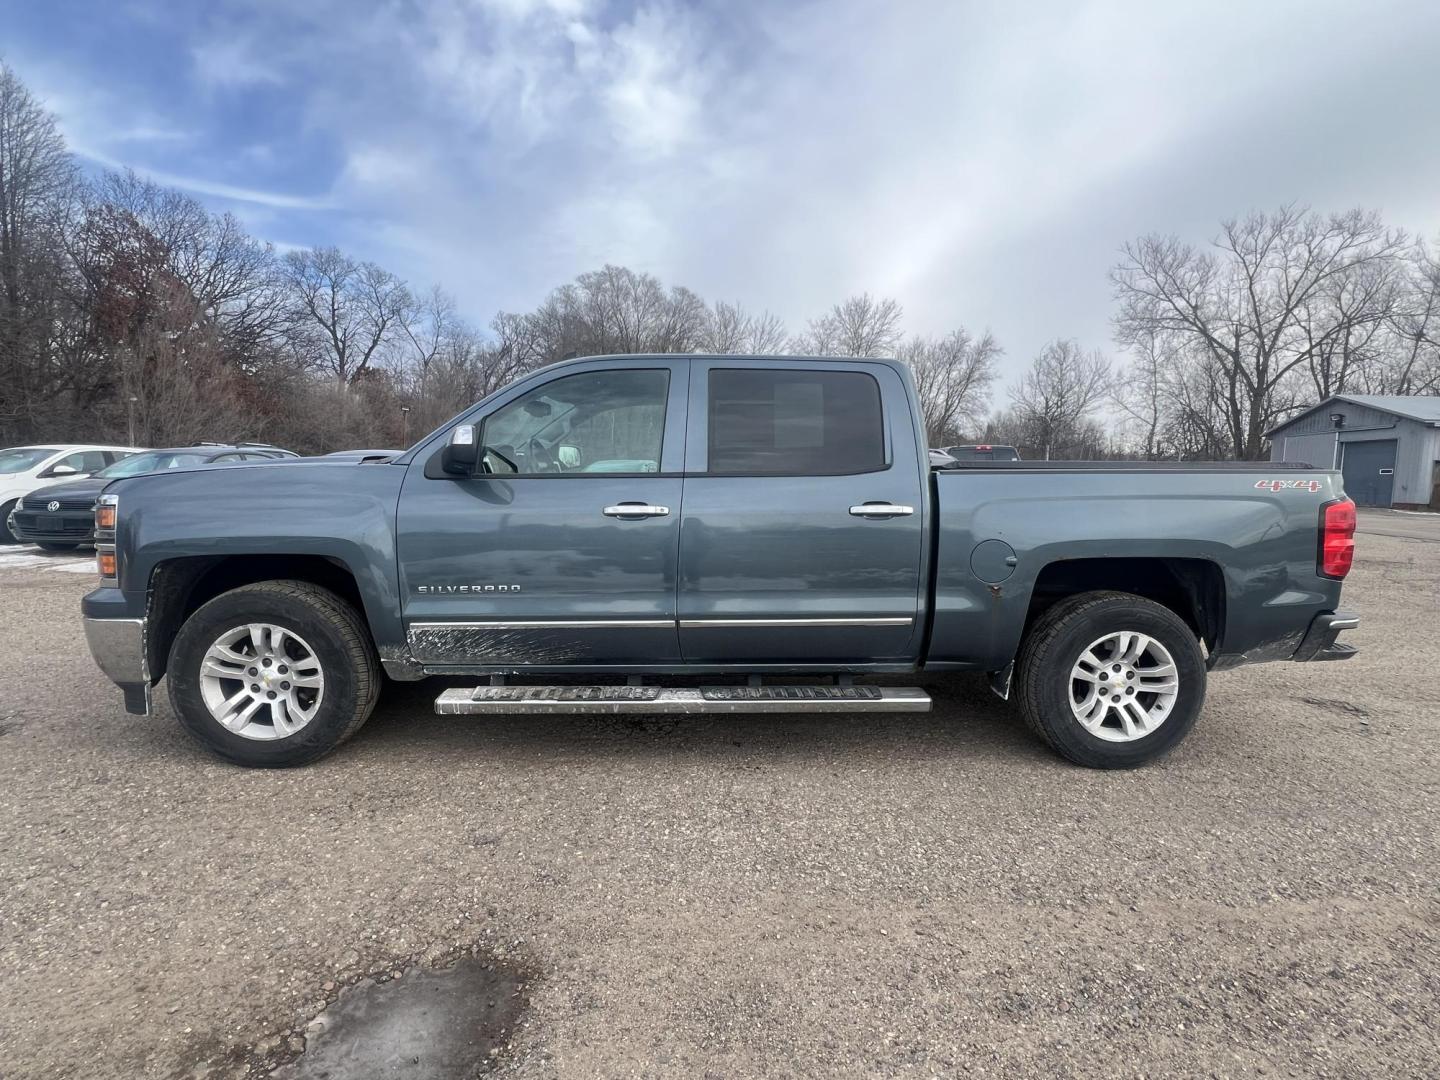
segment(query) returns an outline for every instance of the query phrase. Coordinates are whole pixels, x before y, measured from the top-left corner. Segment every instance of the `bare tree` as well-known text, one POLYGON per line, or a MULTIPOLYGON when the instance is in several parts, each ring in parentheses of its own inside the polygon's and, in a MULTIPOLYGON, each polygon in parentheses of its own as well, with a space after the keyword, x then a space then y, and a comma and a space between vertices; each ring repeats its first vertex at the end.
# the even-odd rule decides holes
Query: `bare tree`
POLYGON ((825 315, 809 323, 806 333, 795 339, 792 345, 793 351, 804 354, 856 357, 884 357, 894 355, 902 339, 901 319, 904 311, 896 300, 885 298, 876 299, 866 293, 859 296, 853 296, 836 305, 825 315))
POLYGON ((741 306, 721 301, 716 303, 708 315, 700 347, 703 352, 725 355, 767 355, 783 351, 786 337, 783 321, 768 311, 755 315, 746 312, 741 306))
POLYGON ((1423 241, 1418 241, 1407 254, 1401 274, 1397 297, 1390 319, 1390 346, 1376 378, 1370 381, 1372 392, 1396 394, 1427 394, 1440 392, 1440 260, 1423 241))
POLYGON ((242 374, 226 363, 224 346, 191 291, 173 277, 156 286, 153 306, 149 317, 119 349, 125 354, 123 392, 134 405, 137 445, 189 445, 204 439, 253 439, 260 435, 265 424, 256 400, 242 374))
POLYGON ((196 200, 127 171, 102 175, 91 193, 92 213, 100 207, 112 219, 143 235, 154 255, 155 269, 183 287, 193 299, 195 319, 214 328, 217 352, 225 361, 250 372, 267 365, 289 323, 284 283, 270 246, 251 238, 231 214, 213 215, 196 200))
POLYGON ((555 289, 530 317, 538 354, 546 363, 581 355, 624 353, 690 353, 703 346, 710 317, 705 303, 692 291, 678 286, 667 291, 655 276, 608 264, 600 270, 580 274, 574 282, 555 289))
POLYGON ((55 379, 54 363, 59 360, 56 337, 62 310, 65 269, 59 258, 64 249, 63 234, 77 191, 77 172, 54 117, 35 100, 9 66, 0 61, 0 442, 8 442, 11 436, 35 429, 35 410, 59 390, 64 381, 55 379))
POLYGON ((753 355, 776 355, 783 354, 788 335, 783 320, 767 310, 750 317, 746 351, 753 355))
POLYGON ((696 351, 701 347, 709 318, 709 311, 704 301, 690 289, 677 286, 670 289, 655 325, 653 336, 644 343, 645 350, 661 353, 687 353, 696 351))
POLYGON ((1357 330, 1373 321, 1375 297, 1384 292, 1343 284, 1385 280, 1384 264, 1397 258, 1405 247, 1404 234, 1384 228, 1377 215, 1359 210, 1326 217, 1295 206, 1286 206, 1272 214, 1257 213, 1224 223, 1210 253, 1171 238, 1151 235, 1125 246, 1123 260, 1110 274, 1121 309, 1116 317, 1117 341, 1130 346, 1149 337, 1169 339, 1187 355, 1206 354, 1217 363, 1224 380, 1224 405, 1230 441, 1240 456, 1253 460, 1263 453, 1264 432, 1292 408, 1296 393, 1286 388, 1297 368, 1319 358, 1321 350, 1352 339, 1357 330), (1323 326, 1310 323, 1319 305, 1327 306, 1323 326))
POLYGON ((1159 456, 1160 436, 1168 411, 1166 374, 1177 366, 1179 358, 1163 339, 1153 334, 1138 336, 1132 344, 1133 357, 1128 365, 1117 376, 1112 386, 1112 399, 1117 408, 1137 430, 1139 438, 1138 449, 1143 458, 1151 460, 1159 456))
POLYGON ((1332 278, 1300 305, 1299 342, 1306 355, 1306 365, 1317 401, 1351 390, 1364 381, 1364 372, 1380 367, 1388 345, 1403 278, 1404 262, 1400 257, 1376 258, 1332 278))
POLYGON ((400 312, 398 322, 402 334, 409 348, 408 360, 418 374, 419 396, 423 402, 426 395, 426 382, 431 366, 449 341, 462 330, 452 298, 436 285, 422 297, 412 297, 400 312))
POLYGON ((1019 384, 1011 389, 1010 396, 1015 417, 1028 431, 1028 442, 1041 448, 1046 460, 1071 450, 1090 415, 1106 396, 1111 376, 1109 361, 1097 351, 1086 354, 1075 340, 1057 340, 1045 346, 1035 358, 1019 384))
POLYGON ((988 331, 978 340, 962 327, 938 339, 914 337, 899 350, 899 356, 911 369, 930 445, 941 445, 959 440, 962 427, 976 424, 988 406, 991 387, 997 376, 997 364, 1003 350, 988 331))
POLYGON ((356 261, 332 246, 288 253, 284 261, 290 292, 297 310, 298 338, 305 359, 331 374, 342 387, 363 375, 378 353, 398 332, 412 299, 403 282, 374 263, 356 261))

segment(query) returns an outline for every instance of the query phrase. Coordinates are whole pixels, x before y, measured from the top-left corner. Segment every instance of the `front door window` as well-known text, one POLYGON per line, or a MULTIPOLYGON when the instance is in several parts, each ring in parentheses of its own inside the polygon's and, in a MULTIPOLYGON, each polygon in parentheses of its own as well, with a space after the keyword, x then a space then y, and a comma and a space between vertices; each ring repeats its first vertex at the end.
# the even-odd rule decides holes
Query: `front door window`
POLYGON ((658 472, 663 440, 669 372, 664 369, 589 372, 561 378, 542 385, 498 410, 484 423, 485 471, 493 474, 517 476, 584 473, 601 474, 648 474, 658 472))

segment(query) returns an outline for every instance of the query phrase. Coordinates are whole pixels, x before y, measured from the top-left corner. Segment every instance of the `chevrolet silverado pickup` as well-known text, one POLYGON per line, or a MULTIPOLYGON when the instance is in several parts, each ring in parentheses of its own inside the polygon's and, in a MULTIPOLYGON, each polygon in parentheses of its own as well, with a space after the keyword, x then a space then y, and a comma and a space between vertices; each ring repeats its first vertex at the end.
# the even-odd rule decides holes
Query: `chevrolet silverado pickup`
POLYGON ((909 369, 892 360, 646 355, 574 359, 532 373, 486 398, 396 457, 357 461, 317 459, 190 469, 114 480, 95 505, 100 586, 82 600, 90 651, 135 713, 150 712, 152 686, 165 677, 173 713, 196 739, 223 758, 251 766, 301 765, 331 751, 362 726, 387 678, 468 677, 437 696, 438 713, 481 714, 926 711, 929 693, 894 676, 976 672, 1017 705, 1035 734, 1066 759, 1095 768, 1135 767, 1177 746, 1200 714, 1209 673, 1252 662, 1342 660, 1356 651, 1336 638, 1359 621, 1339 608, 1341 584, 1352 563, 1355 513, 1337 472, 1279 463, 1199 464, 979 461, 932 469, 909 369))

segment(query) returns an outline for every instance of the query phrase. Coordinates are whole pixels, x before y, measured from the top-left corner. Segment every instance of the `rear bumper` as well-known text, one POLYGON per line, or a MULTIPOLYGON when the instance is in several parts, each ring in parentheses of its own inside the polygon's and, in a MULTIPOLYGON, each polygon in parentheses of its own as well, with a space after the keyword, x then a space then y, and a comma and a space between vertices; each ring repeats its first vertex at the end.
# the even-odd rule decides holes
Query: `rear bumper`
POLYGON ((1359 616, 1349 613, 1335 612, 1317 615, 1312 622, 1308 631, 1291 659, 1298 662, 1346 660, 1351 658, 1359 652, 1356 647, 1338 642, 1337 637, 1341 632, 1359 627, 1359 616))
POLYGON ((149 676, 145 642, 146 619, 105 619, 85 617, 83 623, 87 642, 93 658, 104 674, 124 691, 126 710, 137 715, 149 714, 151 680, 149 676))

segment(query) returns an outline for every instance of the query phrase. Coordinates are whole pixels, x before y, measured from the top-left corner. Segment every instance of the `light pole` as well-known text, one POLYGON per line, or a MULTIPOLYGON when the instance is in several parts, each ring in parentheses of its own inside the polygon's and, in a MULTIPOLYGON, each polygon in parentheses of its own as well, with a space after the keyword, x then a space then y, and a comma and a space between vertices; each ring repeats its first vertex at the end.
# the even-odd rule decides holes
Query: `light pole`
POLYGON ((402 447, 408 447, 408 433, 410 406, 401 406, 402 420, 402 447))
POLYGON ((135 395, 129 395, 127 402, 127 445, 133 448, 136 444, 135 430, 134 407, 138 399, 135 395))

